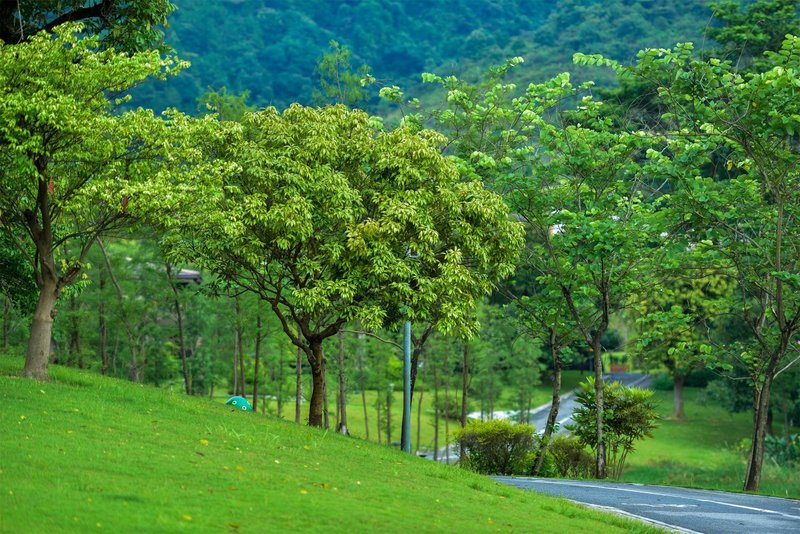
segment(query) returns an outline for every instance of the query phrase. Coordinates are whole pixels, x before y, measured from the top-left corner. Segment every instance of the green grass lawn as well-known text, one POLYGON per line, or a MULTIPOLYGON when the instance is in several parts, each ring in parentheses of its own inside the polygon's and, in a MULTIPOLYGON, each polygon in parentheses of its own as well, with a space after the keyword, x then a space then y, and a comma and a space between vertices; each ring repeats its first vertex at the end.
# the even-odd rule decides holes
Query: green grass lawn
MULTIPOLYGON (((703 405, 697 402, 702 390, 686 387, 685 394, 687 420, 680 422, 668 418, 672 412, 672 391, 657 391, 655 395, 663 419, 654 433, 654 438, 639 442, 629 459, 622 480, 629 482, 670 485, 734 491, 741 491, 746 467, 746 456, 735 448, 743 439, 751 437, 752 417, 750 412, 733 414, 713 404, 703 405)), ((766 459, 759 493, 776 496, 800 498, 800 469, 779 468, 766 459)))
POLYGON ((45 384, 16 377, 22 360, 0 357, 0 526, 1 532, 83 532, 99 530, 114 532, 281 532, 285 531, 380 532, 506 531, 563 532, 656 532, 652 527, 505 486, 469 472, 409 456, 383 446, 298 425, 269 416, 234 411, 216 402, 55 366, 51 369, 54 381, 45 384))

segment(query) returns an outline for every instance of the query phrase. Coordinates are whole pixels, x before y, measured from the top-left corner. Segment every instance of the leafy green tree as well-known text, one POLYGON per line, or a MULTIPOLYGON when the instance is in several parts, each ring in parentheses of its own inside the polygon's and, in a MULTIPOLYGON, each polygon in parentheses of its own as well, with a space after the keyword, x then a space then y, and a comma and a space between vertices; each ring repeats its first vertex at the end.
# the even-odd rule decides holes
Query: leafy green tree
POLYGON ((361 81, 369 75, 369 67, 363 64, 357 72, 353 72, 350 60, 352 54, 349 48, 340 44, 336 41, 330 41, 329 46, 329 52, 323 55, 317 65, 315 72, 319 77, 319 88, 313 91, 312 97, 318 104, 333 103, 355 106, 360 102, 367 99, 367 93, 361 81))
POLYGON ((596 425, 601 418, 604 426, 603 439, 605 443, 604 452, 611 476, 617 480, 621 476, 627 457, 634 449, 635 442, 651 436, 659 417, 651 399, 653 391, 627 387, 618 382, 604 383, 604 406, 601 410, 598 406, 594 378, 590 376, 582 383, 576 399, 580 406, 573 414, 574 423, 567 425, 567 429, 578 437, 579 441, 596 451, 600 449, 597 439, 596 425), (599 410, 601 415, 597 416, 599 410))
POLYGON ((213 155, 228 162, 226 171, 206 177, 212 180, 197 206, 178 216, 161 221, 168 233, 165 244, 173 257, 188 258, 267 301, 292 342, 304 351, 312 370, 313 384, 309 409, 309 425, 322 426, 326 363, 322 342, 337 333, 348 320, 358 319, 372 328, 403 318, 426 321, 434 308, 448 311, 439 324, 442 330, 469 331, 468 319, 478 297, 488 291, 493 280, 511 273, 520 238, 518 224, 509 219, 501 199, 475 182, 459 182, 457 170, 438 151, 443 138, 431 132, 414 132, 407 128, 382 132, 365 113, 338 106, 316 109, 293 106, 280 114, 273 108, 245 115, 242 125, 232 125, 213 155))
POLYGON ((51 32, 62 23, 82 21, 85 34, 101 36, 102 46, 127 51, 143 51, 163 46, 163 32, 160 28, 166 25, 168 17, 176 7, 168 0, 79 0, 13 0, 0 2, 0 40, 7 45, 17 44, 25 41, 42 31, 51 32))
POLYGON ((37 379, 46 379, 51 332, 56 301, 64 288, 78 279, 92 243, 101 234, 128 224, 130 220, 126 213, 129 197, 121 191, 125 183, 145 184, 154 180, 152 146, 166 137, 164 124, 144 109, 113 116, 111 95, 121 92, 150 76, 162 77, 176 68, 173 60, 161 58, 158 52, 142 52, 130 56, 111 50, 97 52, 98 37, 78 38, 82 26, 71 24, 59 28, 56 36, 41 32, 20 45, 0 47, 0 109, 1 158, 4 175, 0 188, 0 218, 3 230, 14 242, 30 264, 39 292, 23 374, 37 379))
POLYGON ((798 132, 796 121, 800 108, 798 69, 800 62, 800 39, 788 35, 780 51, 764 56, 772 67, 756 74, 739 74, 730 62, 714 58, 695 60, 691 45, 680 45, 674 50, 652 50, 641 53, 633 75, 653 79, 668 79, 672 82, 660 90, 679 128, 668 136, 668 152, 651 151, 650 156, 662 169, 663 176, 677 184, 673 202, 682 209, 684 222, 695 230, 690 237, 699 250, 718 256, 735 274, 740 296, 737 313, 752 331, 753 341, 742 345, 737 355, 752 382, 755 413, 752 446, 744 488, 750 491, 757 490, 763 461, 764 441, 772 385, 776 375, 798 360, 787 361, 800 327, 800 273, 798 269, 800 249, 797 220, 800 203, 798 132), (721 173, 726 179, 713 179, 721 173))
POLYGON ((635 320, 641 333, 638 340, 647 363, 665 366, 673 380, 674 402, 673 416, 679 420, 685 419, 683 396, 683 388, 687 378, 692 372, 705 367, 708 360, 713 359, 710 333, 714 326, 714 320, 721 314, 727 312, 734 289, 733 280, 724 273, 720 274, 711 273, 704 276, 698 268, 698 259, 692 259, 690 253, 669 253, 667 261, 676 261, 675 269, 664 269, 657 291, 648 291, 635 310, 640 316, 635 320))
POLYGON ((721 22, 721 25, 708 25, 705 30, 706 35, 718 43, 718 47, 712 49, 709 56, 730 60, 738 70, 760 71, 771 68, 771 62, 764 56, 764 52, 778 50, 787 34, 798 35, 800 31, 800 18, 798 18, 799 0, 761 0, 743 3, 738 1, 726 0, 708 3, 715 19, 721 22))

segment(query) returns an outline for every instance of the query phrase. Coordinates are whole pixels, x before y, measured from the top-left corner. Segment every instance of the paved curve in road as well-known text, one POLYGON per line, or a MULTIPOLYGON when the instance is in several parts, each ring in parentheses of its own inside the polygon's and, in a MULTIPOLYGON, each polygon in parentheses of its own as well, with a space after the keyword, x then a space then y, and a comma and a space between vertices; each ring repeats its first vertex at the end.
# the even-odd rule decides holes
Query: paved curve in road
MULTIPOLYGON (((572 422, 571 414, 579 407, 573 390, 561 396, 559 406, 559 415, 557 421, 560 426, 558 431, 562 433, 566 432, 564 425, 572 422)), ((639 373, 608 373, 604 375, 605 382, 619 381, 628 386, 647 387, 650 381, 650 375, 639 373)), ((543 432, 549 414, 551 402, 533 410, 527 421, 533 425, 537 432, 543 432)))
POLYGON ((520 477, 492 477, 497 481, 524 489, 562 497, 594 507, 642 519, 678 532, 712 534, 800 533, 800 501, 773 497, 671 487, 594 481, 581 481, 520 477))
MULTIPOLYGON (((578 408, 574 390, 560 396, 558 423, 559 427, 557 433, 566 433, 564 426, 572 421, 572 412, 578 408)), ((604 378, 605 382, 619 381, 627 386, 648 387, 651 380, 650 375, 639 373, 605 373, 604 378)), ((527 421, 540 433, 543 432, 549 414, 551 402, 533 409, 527 421)), ((453 464, 457 462, 459 455, 458 444, 450 444, 449 449, 445 447, 439 449, 437 457, 440 463, 453 464)), ((432 460, 432 456, 424 455, 423 456, 432 460)))

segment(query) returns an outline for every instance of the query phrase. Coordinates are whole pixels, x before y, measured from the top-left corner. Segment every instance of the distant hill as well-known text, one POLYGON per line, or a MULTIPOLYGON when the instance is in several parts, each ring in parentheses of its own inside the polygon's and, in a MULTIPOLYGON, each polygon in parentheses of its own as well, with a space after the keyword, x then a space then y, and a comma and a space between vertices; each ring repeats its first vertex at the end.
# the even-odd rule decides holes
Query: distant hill
POLYGON ((422 71, 465 74, 478 72, 511 56, 524 56, 527 63, 522 75, 527 82, 573 68, 571 58, 575 51, 602 53, 624 62, 644 47, 668 47, 679 41, 698 40, 711 15, 703 0, 676 2, 620 0, 605 1, 593 0, 432 0, 416 3, 393 0, 225 0, 173 0, 179 7, 170 19, 167 41, 181 57, 192 62, 192 67, 168 82, 154 82, 137 91, 135 103, 157 109, 173 106, 190 113, 196 109, 196 98, 210 87, 216 89, 226 86, 232 92, 250 91, 252 104, 284 107, 293 102, 309 103, 315 80, 314 67, 333 39, 352 49, 354 68, 367 63, 377 78, 416 92, 422 71))

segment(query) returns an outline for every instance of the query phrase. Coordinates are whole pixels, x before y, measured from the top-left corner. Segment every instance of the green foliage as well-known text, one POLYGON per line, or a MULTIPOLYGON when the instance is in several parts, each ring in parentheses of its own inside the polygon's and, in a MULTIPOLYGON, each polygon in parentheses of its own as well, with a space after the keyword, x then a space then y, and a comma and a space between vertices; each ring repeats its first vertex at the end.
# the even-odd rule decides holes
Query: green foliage
POLYGON ((488 290, 492 280, 510 274, 519 243, 519 226, 508 218, 502 201, 475 182, 459 183, 454 167, 437 152, 442 138, 431 132, 412 133, 408 128, 381 132, 365 114, 339 106, 317 109, 293 106, 280 115, 274 108, 246 115, 243 126, 230 128, 218 150, 227 163, 226 173, 210 177, 208 198, 180 219, 163 218, 161 222, 169 233, 165 242, 175 256, 189 258, 279 304, 311 316, 328 318, 316 327, 318 333, 328 330, 331 324, 357 318, 374 328, 403 314, 414 320, 425 319, 438 312, 444 317, 439 326, 445 330, 469 329, 468 319, 477 297, 488 290), (241 269, 252 276, 238 277, 241 269))
POLYGON ((341 45, 335 41, 331 41, 329 45, 330 51, 322 56, 317 65, 315 73, 319 75, 319 89, 313 90, 312 99, 319 104, 336 103, 354 106, 368 97, 362 83, 369 75, 369 67, 363 64, 356 73, 351 70, 350 58, 352 54, 349 48, 341 45))
POLYGON ((708 25, 704 33, 719 45, 710 55, 732 61, 738 68, 756 71, 763 71, 771 67, 768 59, 763 56, 765 52, 778 50, 787 34, 796 35, 800 34, 800 19, 798 19, 798 8, 800 4, 797 0, 761 0, 744 3, 736 1, 727 0, 708 3, 715 17, 722 25, 708 25))
MULTIPOLYGON (((594 467, 594 459, 591 454, 585 450, 585 446, 578 438, 561 434, 557 434, 552 439, 547 449, 547 454, 552 460, 553 465, 558 477, 576 479, 589 478, 593 475, 594 467)), ((545 472, 541 472, 541 476, 548 476, 545 472)))
POLYGON ((26 257, 18 248, 19 242, 11 236, 7 228, 6 231, 0 231, 0 294, 9 299, 18 308, 28 312, 32 311, 35 306, 37 294, 36 282, 33 278, 30 265, 26 257))
POLYGON ((508 475, 522 475, 528 472, 532 463, 532 453, 536 442, 533 426, 526 424, 515 424, 506 420, 491 420, 487 421, 471 421, 466 427, 458 429, 453 436, 453 440, 465 448, 466 458, 464 466, 481 474, 508 475))
MULTIPOLYGON (((617 480, 621 476, 627 457, 634 449, 635 442, 651 436, 659 417, 651 398, 654 392, 635 388, 629 388, 618 382, 603 383, 604 404, 603 409, 603 437, 605 445, 606 462, 610 467, 610 475, 617 480)), ((573 423, 566 427, 577 437, 581 444, 596 450, 597 446, 597 409, 595 399, 595 385, 593 377, 587 377, 576 397, 580 406, 573 414, 573 423)))
MULTIPOLYGON (((287 107, 291 102, 311 103, 319 79, 314 69, 333 39, 352 51, 352 65, 371 65, 376 78, 407 89, 408 94, 423 100, 427 91, 420 79, 421 71, 455 73, 473 80, 489 66, 510 57, 524 56, 528 66, 514 77, 521 85, 550 77, 569 67, 574 52, 593 50, 622 61, 630 60, 639 49, 699 37, 710 16, 704 0, 693 0, 679 4, 617 0, 605 2, 572 0, 555 3, 546 0, 502 2, 458 0, 438 0, 412 5, 397 1, 358 0, 354 2, 289 0, 279 3, 257 0, 202 2, 184 0, 171 18, 166 41, 193 63, 192 73, 137 91, 147 106, 160 110, 171 105, 188 112, 194 109, 195 99, 209 87, 227 86, 234 93, 249 91, 256 106, 287 107), (206 31, 211 20, 216 31, 206 31)), ((380 105, 375 99, 363 103, 374 113, 380 105)), ((586 76, 600 76, 612 81, 605 71, 596 69, 586 76)))
POLYGON ((765 440, 765 454, 778 465, 790 467, 800 464, 800 434, 792 434, 787 437, 779 437, 768 435, 765 440))
POLYGON ((250 95, 249 91, 245 91, 240 94, 230 94, 224 85, 220 90, 217 91, 210 89, 198 98, 198 104, 197 109, 202 113, 215 113, 220 120, 231 121, 241 121, 246 112, 254 111, 253 107, 246 103, 250 95))
POLYGON ((73 21, 82 21, 85 34, 100 37, 103 47, 131 52, 149 50, 155 48, 163 48, 163 28, 167 23, 167 18, 176 8, 169 0, 122 0, 95 2, 88 3, 84 0, 20 0, 14 4, 2 7, 0 25, 0 38, 8 45, 19 43, 44 30, 49 32, 62 23, 73 21))

